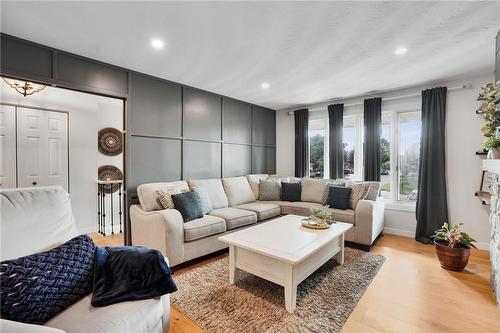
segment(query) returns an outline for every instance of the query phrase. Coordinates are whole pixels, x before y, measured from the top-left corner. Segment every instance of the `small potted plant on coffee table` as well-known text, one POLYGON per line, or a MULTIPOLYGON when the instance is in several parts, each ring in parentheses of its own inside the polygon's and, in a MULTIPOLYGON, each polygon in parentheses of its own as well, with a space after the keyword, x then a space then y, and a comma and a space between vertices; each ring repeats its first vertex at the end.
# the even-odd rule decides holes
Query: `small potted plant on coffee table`
POLYGON ((468 262, 471 248, 476 248, 472 243, 476 241, 465 232, 461 231, 461 227, 464 223, 454 224, 450 229, 447 223, 444 224, 441 229, 437 230, 433 237, 437 256, 443 268, 455 271, 460 271, 464 269, 468 262))

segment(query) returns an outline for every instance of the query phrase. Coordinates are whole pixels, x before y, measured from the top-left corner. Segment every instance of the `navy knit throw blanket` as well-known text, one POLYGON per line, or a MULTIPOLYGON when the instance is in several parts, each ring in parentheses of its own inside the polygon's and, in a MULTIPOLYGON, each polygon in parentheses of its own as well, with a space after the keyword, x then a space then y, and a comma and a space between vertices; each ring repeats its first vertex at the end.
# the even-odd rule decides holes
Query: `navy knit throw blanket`
POLYGON ((0 284, 1 316, 5 319, 33 324, 42 324, 88 294, 92 291, 93 265, 94 256, 96 247, 91 238, 86 235, 80 235, 49 251, 39 253, 12 260, 3 261, 0 265, 0 284))

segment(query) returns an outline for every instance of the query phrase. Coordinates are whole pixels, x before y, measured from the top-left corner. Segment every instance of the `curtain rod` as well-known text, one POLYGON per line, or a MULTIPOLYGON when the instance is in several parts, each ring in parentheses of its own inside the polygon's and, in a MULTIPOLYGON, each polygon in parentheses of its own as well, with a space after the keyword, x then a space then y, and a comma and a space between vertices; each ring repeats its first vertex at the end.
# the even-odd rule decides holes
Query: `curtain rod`
MULTIPOLYGON (((381 99, 384 101, 389 101, 396 100, 421 96, 421 93, 415 93, 417 94, 412 94, 393 97, 385 98, 381 99)), ((471 88, 473 84, 470 83, 466 84, 462 84, 464 85, 448 88, 448 91, 453 91, 471 88)), ((344 104, 344 107, 347 107, 360 106, 364 104, 364 102, 358 102, 356 103, 344 104)), ((309 109, 309 112, 323 111, 326 110, 327 106, 320 108, 309 109)), ((290 111, 289 110, 288 115, 293 115, 295 111, 290 111)), ((336 103, 339 101, 333 101, 329 103, 336 103)), ((349 99, 351 98, 347 98, 345 99, 349 99)))

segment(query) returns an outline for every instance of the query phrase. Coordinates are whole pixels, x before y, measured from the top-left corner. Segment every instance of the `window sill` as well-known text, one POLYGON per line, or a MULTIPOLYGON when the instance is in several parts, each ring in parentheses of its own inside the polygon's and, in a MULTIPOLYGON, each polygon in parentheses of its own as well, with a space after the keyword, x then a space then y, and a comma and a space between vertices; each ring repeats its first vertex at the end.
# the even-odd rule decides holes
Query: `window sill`
POLYGON ((416 204, 410 203, 394 203, 386 202, 385 205, 385 209, 387 210, 402 211, 411 212, 415 212, 416 210, 416 204))

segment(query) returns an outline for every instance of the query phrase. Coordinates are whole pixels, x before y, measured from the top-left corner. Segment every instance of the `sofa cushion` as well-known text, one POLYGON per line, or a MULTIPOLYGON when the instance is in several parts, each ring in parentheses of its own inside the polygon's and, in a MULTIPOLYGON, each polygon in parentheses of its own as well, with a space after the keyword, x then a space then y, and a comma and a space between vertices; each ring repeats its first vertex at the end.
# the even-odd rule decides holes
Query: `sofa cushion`
POLYGON ((334 208, 344 210, 349 208, 349 201, 352 190, 351 188, 331 186, 327 188, 329 193, 326 204, 331 208, 334 208))
POLYGON ((195 219, 203 217, 203 215, 200 203, 197 196, 192 190, 188 192, 182 193, 172 195, 172 201, 173 199, 175 209, 181 213, 184 222, 188 222, 195 219))
POLYGON ((262 221, 280 215, 280 209, 279 205, 272 203, 267 202, 254 202, 236 206, 238 208, 255 212, 257 215, 257 220, 262 221))
POLYGON ((182 192, 190 191, 188 185, 186 181, 177 181, 173 182, 150 183, 139 185, 137 188, 137 193, 142 210, 148 212, 158 210, 162 210, 163 207, 159 200, 157 192, 159 190, 169 190, 174 188, 178 188, 182 192))
POLYGON ((2 261, 0 267, 0 282, 1 286, 0 295, 1 304, 0 308, 2 318, 33 324, 42 324, 92 291, 92 285, 95 245, 91 238, 86 235, 80 235, 49 251, 38 253, 12 260, 2 261))
POLYGON ((260 180, 265 179, 266 179, 270 176, 266 174, 251 174, 246 176, 249 183, 254 194, 255 199, 256 201, 259 197, 259 186, 260 180))
POLYGON ((349 209, 343 210, 339 209, 329 208, 328 210, 332 215, 333 220, 335 221, 349 223, 354 225, 355 223, 355 212, 353 209, 349 209))
POLYGON ((203 187, 196 186, 192 189, 195 194, 196 195, 201 207, 202 212, 204 215, 209 213, 209 212, 213 210, 213 206, 209 195, 207 190, 203 187))
POLYGON ((283 201, 289 201, 294 202, 301 201, 301 184, 299 183, 292 183, 282 182, 281 185, 281 192, 280 199, 283 201))
POLYGON ((255 201, 254 194, 246 177, 231 177, 222 179, 223 186, 230 206, 234 206, 250 202, 255 201))
POLYGON ((264 201, 278 201, 280 200, 281 190, 281 185, 280 181, 268 179, 269 180, 261 180, 259 184, 259 200, 264 201))
POLYGON ((354 209, 355 209, 357 204, 359 200, 365 199, 368 193, 369 189, 369 184, 367 183, 352 183, 351 186, 352 190, 349 202, 349 208, 354 209))
POLYGON ((301 201, 306 202, 323 203, 323 197, 326 190, 326 183, 324 180, 308 178, 303 178, 301 184, 302 186, 301 201))
POLYGON ((45 325, 51 327, 57 328, 69 333, 86 333, 93 332, 120 333, 153 332, 154 327, 161 322, 163 311, 163 300, 159 297, 138 301, 131 301, 119 303, 104 307, 95 307, 91 306, 91 295, 87 295, 52 319, 48 321, 45 325))
POLYGON ((228 207, 226 208, 222 208, 211 211, 209 215, 219 217, 225 220, 227 225, 227 230, 230 230, 257 222, 257 216, 255 212, 247 210, 240 209, 232 207, 228 207))
POLYGON ((206 215, 202 217, 185 223, 184 224, 184 240, 187 242, 225 232, 227 229, 225 220, 216 216, 206 215))
POLYGON ((73 216, 69 196, 70 195, 59 186, 54 187, 47 187, 1 190, 0 197, 1 204, 0 209, 0 254, 1 260, 13 259, 39 252, 48 250, 62 244, 78 235, 73 216))
POLYGON ((203 180, 188 180, 188 183, 191 189, 196 186, 204 187, 208 193, 214 209, 228 207, 228 200, 221 181, 220 179, 207 179, 203 180))
POLYGON ((278 201, 274 201, 270 203, 279 205, 281 210, 281 214, 292 214, 304 216, 310 216, 310 209, 315 208, 320 208, 324 206, 318 203, 308 202, 298 202, 278 201))

